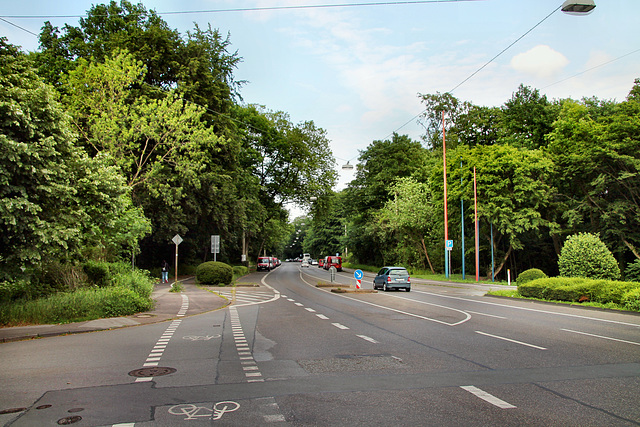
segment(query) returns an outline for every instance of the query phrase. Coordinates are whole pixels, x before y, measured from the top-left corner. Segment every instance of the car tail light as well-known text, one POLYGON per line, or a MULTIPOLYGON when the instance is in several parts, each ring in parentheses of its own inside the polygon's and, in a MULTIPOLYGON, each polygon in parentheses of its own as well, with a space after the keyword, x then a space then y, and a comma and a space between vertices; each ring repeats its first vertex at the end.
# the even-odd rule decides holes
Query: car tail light
POLYGON ((387 282, 391 282, 391 277, 389 276, 387 276, 387 282))
POLYGON ((409 276, 407 279, 408 284, 409 283, 411 283, 411 280, 409 276))

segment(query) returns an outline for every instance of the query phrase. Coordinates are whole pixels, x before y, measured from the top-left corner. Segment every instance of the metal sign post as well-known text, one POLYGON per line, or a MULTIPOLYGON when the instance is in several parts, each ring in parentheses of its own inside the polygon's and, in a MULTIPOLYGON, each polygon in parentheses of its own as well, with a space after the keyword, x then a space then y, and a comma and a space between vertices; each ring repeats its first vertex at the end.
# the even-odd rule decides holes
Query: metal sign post
POLYGON ((183 240, 179 234, 176 234, 172 239, 172 240, 175 245, 175 279, 174 283, 177 283, 178 273, 178 246, 183 240))
POLYGON ((359 289, 361 288, 361 281, 363 277, 363 273, 361 270, 357 269, 354 273, 354 277, 356 280, 356 288, 359 289))
POLYGON ((450 277, 451 261, 451 254, 453 247, 453 240, 447 240, 446 243, 446 248, 448 261, 447 266, 446 277, 450 277))

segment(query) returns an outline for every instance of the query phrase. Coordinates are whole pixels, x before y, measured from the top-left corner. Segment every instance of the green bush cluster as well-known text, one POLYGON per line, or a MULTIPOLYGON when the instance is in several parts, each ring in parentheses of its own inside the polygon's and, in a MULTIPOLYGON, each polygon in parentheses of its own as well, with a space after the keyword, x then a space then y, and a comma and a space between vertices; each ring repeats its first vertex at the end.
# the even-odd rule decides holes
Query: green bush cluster
POLYGON ((241 277, 247 274, 248 272, 248 268, 244 266, 233 266, 233 273, 234 277, 241 277))
POLYGON ((153 305, 152 301, 137 294, 131 289, 116 287, 109 287, 105 288, 83 289, 72 292, 59 293, 47 297, 34 300, 24 301, 18 304, 0 304, 0 324, 5 325, 26 324, 48 324, 76 322, 108 317, 123 316, 151 309, 153 305))
POLYGON ((640 282, 640 260, 636 259, 634 262, 629 264, 625 270, 625 280, 628 281, 640 282))
POLYGON ((230 285, 233 280, 233 268, 229 265, 225 263, 214 261, 206 262, 199 265, 196 271, 196 276, 198 283, 206 285, 230 285))
POLYGON ((566 277, 581 277, 595 279, 601 279, 616 280, 620 278, 620 269, 613 255, 597 235, 589 233, 580 233, 568 237, 561 251, 558 262, 559 271, 561 276, 566 277))
POLYGON ((110 272, 110 264, 106 262, 100 261, 88 261, 83 264, 83 271, 87 276, 89 283, 96 286, 101 287, 107 286, 109 284, 110 272))
POLYGON ((154 286, 154 281, 146 270, 134 270, 127 263, 90 263, 88 270, 85 287, 55 292, 45 295, 35 295, 29 291, 31 283, 23 281, 0 283, 0 325, 57 323, 66 323, 106 317, 123 316, 149 310, 154 305, 151 296, 154 286), (103 272, 108 272, 108 276, 104 277, 103 272), (88 279, 89 275, 94 275, 92 279, 88 279))
POLYGON ((637 310, 640 306, 640 287, 637 283, 579 278, 556 277, 538 279, 518 285, 518 293, 524 297, 550 300, 576 302, 595 302, 603 304, 614 304, 630 310, 637 310))
POLYGON ((542 278, 547 278, 548 276, 540 269, 533 268, 524 271, 517 276, 516 282, 518 285, 526 283, 530 281, 542 278))

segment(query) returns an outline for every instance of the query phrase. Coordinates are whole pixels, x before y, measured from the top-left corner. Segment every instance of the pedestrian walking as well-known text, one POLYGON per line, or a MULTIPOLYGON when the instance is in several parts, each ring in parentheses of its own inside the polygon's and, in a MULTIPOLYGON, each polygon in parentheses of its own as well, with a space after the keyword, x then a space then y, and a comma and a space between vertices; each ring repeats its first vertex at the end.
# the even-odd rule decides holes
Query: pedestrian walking
POLYGON ((169 264, 168 263, 166 260, 163 260, 162 265, 162 283, 168 283, 169 264))

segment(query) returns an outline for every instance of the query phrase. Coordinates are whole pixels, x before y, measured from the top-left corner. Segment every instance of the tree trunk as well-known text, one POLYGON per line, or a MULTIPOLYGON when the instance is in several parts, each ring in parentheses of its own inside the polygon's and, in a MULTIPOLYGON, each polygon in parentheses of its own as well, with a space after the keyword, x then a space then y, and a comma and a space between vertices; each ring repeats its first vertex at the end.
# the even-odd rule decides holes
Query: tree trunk
POLYGON ((622 236, 621 239, 625 245, 629 248, 637 259, 640 259, 640 254, 637 249, 629 242, 624 238, 622 236))
POLYGON ((495 272, 495 275, 496 277, 504 266, 513 249, 511 244, 509 244, 509 247, 507 252, 505 255, 505 256, 495 272))
POLYGON ((430 268, 433 274, 435 274, 435 272, 432 265, 429 257, 428 254, 424 240, 424 238, 421 238, 421 241, 424 252, 430 268))

